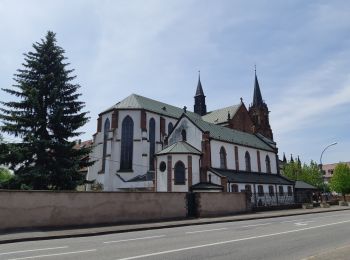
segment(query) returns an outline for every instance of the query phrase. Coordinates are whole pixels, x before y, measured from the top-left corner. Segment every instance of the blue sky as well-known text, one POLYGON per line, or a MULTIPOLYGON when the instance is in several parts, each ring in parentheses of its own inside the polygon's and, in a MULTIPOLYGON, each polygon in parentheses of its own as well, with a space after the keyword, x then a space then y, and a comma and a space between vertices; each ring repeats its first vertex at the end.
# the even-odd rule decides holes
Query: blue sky
MULTIPOLYGON (((181 107, 193 108, 193 101, 199 69, 209 110, 239 103, 241 96, 248 107, 252 100, 255 63, 263 97, 270 110, 270 123, 281 155, 285 152, 287 157, 299 155, 302 161, 319 160, 322 149, 329 144, 336 141, 337 145, 329 148, 322 158, 324 163, 349 161, 350 97, 350 3, 346 1, 262 1, 203 1, 197 0, 169 1, 163 0, 131 1, 34 1, 0 0, 0 87, 10 87, 13 83, 13 75, 23 62, 23 54, 32 50, 32 44, 44 37, 49 29, 57 34, 58 45, 64 48, 69 61, 77 76, 76 82, 81 85, 82 100, 86 102, 86 110, 90 111, 91 120, 82 130, 86 132, 81 139, 89 139, 96 130, 97 114, 130 94, 135 93, 181 107)), ((0 101, 8 101, 14 98, 1 92, 0 101)))

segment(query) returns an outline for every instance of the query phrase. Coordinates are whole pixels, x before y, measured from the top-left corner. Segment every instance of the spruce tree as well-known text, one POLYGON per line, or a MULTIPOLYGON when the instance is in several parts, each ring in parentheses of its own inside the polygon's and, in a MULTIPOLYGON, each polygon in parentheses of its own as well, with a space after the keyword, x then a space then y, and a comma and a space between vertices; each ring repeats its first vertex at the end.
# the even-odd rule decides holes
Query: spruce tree
POLYGON ((18 70, 14 78, 16 84, 11 87, 2 90, 16 97, 16 101, 1 102, 3 106, 0 111, 0 118, 3 122, 2 130, 23 140, 18 143, 12 143, 8 145, 6 154, 1 159, 15 171, 16 188, 67 190, 71 190, 84 181, 84 176, 79 173, 79 168, 88 166, 89 162, 82 160, 90 152, 90 148, 74 149, 75 142, 71 140, 82 134, 77 130, 88 121, 87 112, 81 112, 85 104, 77 99, 82 95, 77 92, 80 86, 72 82, 77 77, 72 75, 74 70, 68 68, 69 64, 65 62, 64 50, 56 44, 55 34, 49 31, 43 40, 32 45, 34 50, 25 54, 23 68, 18 70))

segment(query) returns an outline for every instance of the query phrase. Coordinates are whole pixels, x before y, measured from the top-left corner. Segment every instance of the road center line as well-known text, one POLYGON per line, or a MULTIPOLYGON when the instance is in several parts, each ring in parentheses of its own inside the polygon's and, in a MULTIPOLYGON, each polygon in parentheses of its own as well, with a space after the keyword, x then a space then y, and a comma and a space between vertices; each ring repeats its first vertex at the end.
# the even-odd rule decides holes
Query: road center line
POLYGON ((121 240, 111 241, 102 242, 106 244, 111 243, 117 243, 130 241, 141 240, 156 238, 164 237, 167 235, 159 235, 157 236, 151 236, 138 238, 128 239, 121 240))
POLYGON ((263 226, 273 224, 271 223, 263 223, 261 224, 254 224, 250 225, 242 226, 243 228, 250 227, 263 226))
POLYGON ((216 231, 223 230, 227 230, 227 228, 219 228, 215 229, 203 230, 196 231, 192 231, 186 232, 184 233, 188 234, 200 233, 207 232, 216 231))
POLYGON ((91 250, 76 251, 60 253, 52 254, 42 255, 32 256, 19 258, 7 259, 10 260, 15 260, 32 259, 48 257, 64 255, 74 254, 83 253, 92 252, 98 250, 96 249, 89 249, 91 250))
POLYGON ((176 249, 164 251, 135 256, 117 259, 118 260, 128 260, 135 259, 144 258, 152 256, 167 254, 177 252, 184 251, 201 248, 205 247, 209 247, 213 246, 220 245, 237 242, 242 241, 255 239, 269 237, 285 234, 303 231, 313 229, 319 228, 341 224, 350 222, 350 220, 346 220, 348 221, 344 221, 327 224, 317 226, 298 229, 291 230, 282 232, 268 234, 264 235, 249 237, 244 238, 225 241, 218 242, 214 243, 199 245, 195 246, 176 249))
POLYGON ((304 220, 302 219, 298 220, 290 220, 279 222, 282 223, 287 223, 296 222, 304 220))
POLYGON ((38 251, 52 250, 59 249, 64 249, 69 247, 67 246, 62 246, 60 247, 47 248, 33 249, 28 250, 14 251, 10 252, 0 253, 0 255, 7 255, 21 253, 31 252, 38 251))

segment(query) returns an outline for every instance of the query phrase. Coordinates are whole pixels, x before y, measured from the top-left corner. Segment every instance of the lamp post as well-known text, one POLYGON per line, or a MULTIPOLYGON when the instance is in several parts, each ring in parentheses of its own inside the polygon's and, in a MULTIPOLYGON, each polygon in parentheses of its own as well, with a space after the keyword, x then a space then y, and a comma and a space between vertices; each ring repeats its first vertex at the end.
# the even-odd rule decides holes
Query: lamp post
MULTIPOLYGON (((322 164, 322 158, 324 153, 328 148, 337 144, 337 142, 333 142, 335 143, 332 143, 326 146, 323 150, 320 157, 320 170, 322 175, 323 175, 322 164)), ((323 176, 323 191, 325 194, 325 179, 323 176)))

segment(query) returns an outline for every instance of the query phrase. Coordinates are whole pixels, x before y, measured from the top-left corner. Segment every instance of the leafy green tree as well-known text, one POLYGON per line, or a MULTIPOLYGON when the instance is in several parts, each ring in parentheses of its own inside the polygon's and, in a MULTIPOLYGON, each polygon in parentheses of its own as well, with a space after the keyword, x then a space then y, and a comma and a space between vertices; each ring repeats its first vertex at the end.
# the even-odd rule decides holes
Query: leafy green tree
POLYGON ((334 191, 343 195, 344 201, 346 201, 346 197, 345 195, 350 193, 350 168, 347 164, 341 163, 340 163, 335 167, 333 175, 330 182, 330 188, 333 192, 334 191))
POLYGON ((285 164, 283 170, 283 174, 289 179, 294 181, 299 180, 303 181, 320 189, 324 188, 323 187, 323 183, 322 174, 319 169, 318 165, 314 162, 312 161, 311 160, 310 165, 305 164, 301 165, 302 164, 298 161, 295 162, 293 161, 290 162, 285 164))
POLYGON ((286 163, 283 168, 283 175, 287 177, 289 179, 294 181, 296 180, 300 180, 300 177, 302 173, 302 169, 300 164, 297 162, 291 161, 287 163, 286 163))
POLYGON ((2 131, 23 139, 20 143, 9 143, 3 149, 2 160, 13 169, 16 177, 17 188, 40 189, 71 190, 83 182, 84 177, 78 171, 80 167, 87 166, 91 163, 81 159, 90 152, 90 148, 74 149, 74 142, 70 140, 82 134, 77 130, 88 121, 87 112, 82 112, 85 103, 77 100, 81 94, 77 92, 80 86, 71 82, 76 78, 72 74, 73 70, 67 68, 69 64, 65 63, 64 50, 56 44, 55 34, 49 31, 44 39, 32 45, 34 50, 25 54, 23 68, 18 70, 14 80, 16 84, 11 87, 2 90, 16 97, 16 101, 1 102, 3 106, 0 110, 0 118, 3 122, 2 131))
POLYGON ((310 165, 304 164, 302 168, 302 173, 301 180, 305 181, 305 182, 310 184, 318 188, 319 189, 323 189, 324 182, 323 181, 323 177, 319 167, 317 163, 311 160, 310 165))

